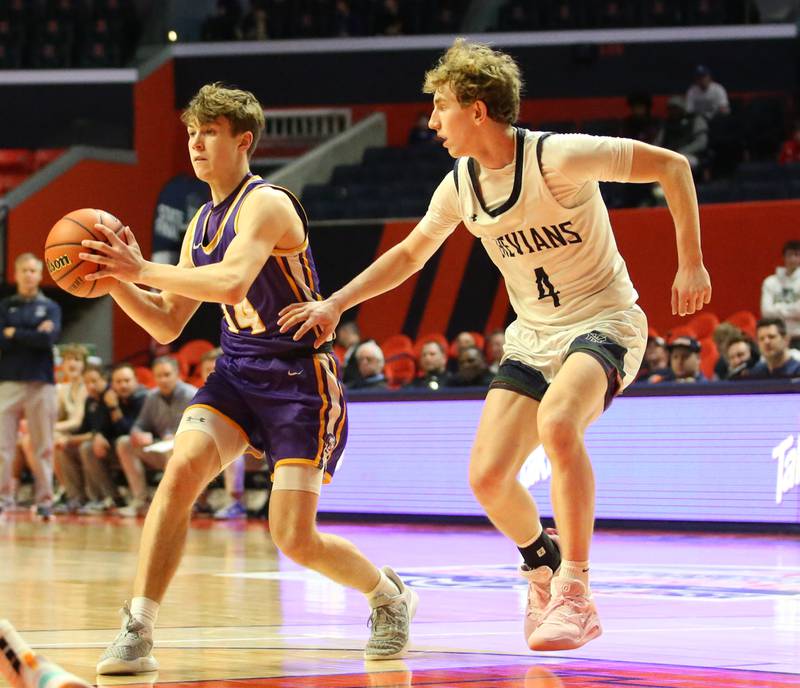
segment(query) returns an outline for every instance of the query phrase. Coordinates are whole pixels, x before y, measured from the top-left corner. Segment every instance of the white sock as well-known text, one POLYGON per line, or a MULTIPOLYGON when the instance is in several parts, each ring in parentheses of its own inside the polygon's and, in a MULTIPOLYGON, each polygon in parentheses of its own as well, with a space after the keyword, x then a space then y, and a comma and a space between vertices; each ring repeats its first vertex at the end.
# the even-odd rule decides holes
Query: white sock
POLYGON ((367 599, 371 602, 380 594, 384 594, 393 597, 399 594, 400 591, 396 584, 390 579, 389 579, 383 571, 379 571, 380 575, 380 578, 375 588, 366 594, 367 599))
POLYGON ((156 602, 146 597, 132 597, 130 608, 131 615, 146 626, 147 630, 152 633, 156 622, 160 605, 156 602))
POLYGON ((560 569, 558 574, 560 578, 565 578, 579 581, 583 583, 588 593, 589 589, 589 561, 572 561, 562 560, 560 569))

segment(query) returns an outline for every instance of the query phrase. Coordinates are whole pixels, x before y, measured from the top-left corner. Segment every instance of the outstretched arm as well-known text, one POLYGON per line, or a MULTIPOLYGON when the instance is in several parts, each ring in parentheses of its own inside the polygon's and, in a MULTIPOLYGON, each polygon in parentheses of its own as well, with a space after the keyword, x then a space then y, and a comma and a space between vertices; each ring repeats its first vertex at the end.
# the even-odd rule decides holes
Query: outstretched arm
POLYGON ((300 221, 288 197, 282 192, 267 187, 251 192, 240 212, 237 235, 229 245, 221 262, 200 267, 164 265, 145 260, 129 228, 125 229, 126 241, 122 241, 103 225, 96 225, 106 236, 108 243, 85 240, 83 246, 96 250, 100 254, 81 254, 81 258, 100 264, 103 269, 87 277, 92 280, 114 277, 123 282, 141 284, 177 294, 190 299, 236 305, 243 300, 258 273, 269 258, 277 242, 300 221))
POLYGON ((678 270, 672 286, 671 302, 673 315, 690 315, 702 309, 703 305, 710 302, 712 290, 709 275, 703 264, 700 235, 699 210, 690 166, 686 158, 677 153, 636 141, 634 145, 632 164, 629 182, 659 182, 664 190, 665 197, 675 225, 678 257, 678 270))
POLYGON ((331 338, 342 313, 349 308, 396 287, 421 268, 436 251, 455 228, 460 220, 458 196, 451 172, 441 182, 434 193, 427 213, 406 238, 389 250, 341 289, 323 301, 290 305, 280 311, 278 323, 282 333, 300 325, 293 337, 297 341, 313 328, 319 328, 314 347, 318 347, 331 338))
POLYGON ((282 333, 300 324, 292 339, 297 341, 313 328, 318 327, 319 333, 314 345, 318 347, 330 339, 344 311, 362 302, 396 287, 422 268, 443 242, 444 238, 433 239, 423 233, 418 225, 405 239, 390 249, 365 270, 347 284, 324 301, 292 304, 281 310, 278 322, 282 333))

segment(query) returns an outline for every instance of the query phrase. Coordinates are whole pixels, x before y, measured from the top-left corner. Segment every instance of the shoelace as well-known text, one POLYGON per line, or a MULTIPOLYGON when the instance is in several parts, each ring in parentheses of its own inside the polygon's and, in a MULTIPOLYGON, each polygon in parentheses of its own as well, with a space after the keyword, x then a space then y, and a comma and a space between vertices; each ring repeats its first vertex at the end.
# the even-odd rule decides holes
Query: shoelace
POLYGON ((554 596, 545 611, 544 615, 548 620, 555 618, 561 621, 572 621, 569 619, 570 613, 570 603, 578 613, 584 613, 588 605, 585 600, 572 599, 568 601, 568 598, 563 596, 554 596))
POLYGON ((374 608, 367 623, 368 627, 372 628, 376 627, 382 631, 382 635, 388 635, 388 631, 402 630, 405 620, 404 608, 401 605, 389 604, 374 608))

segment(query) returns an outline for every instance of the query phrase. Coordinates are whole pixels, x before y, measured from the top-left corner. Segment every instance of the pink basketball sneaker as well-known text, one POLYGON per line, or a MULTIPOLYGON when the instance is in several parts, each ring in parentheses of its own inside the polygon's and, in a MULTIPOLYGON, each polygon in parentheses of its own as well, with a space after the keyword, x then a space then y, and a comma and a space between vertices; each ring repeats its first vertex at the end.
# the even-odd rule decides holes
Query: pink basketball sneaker
MULTIPOLYGON (((528 590, 526 610, 524 621, 524 632, 526 641, 541 622, 545 610, 551 600, 551 583, 554 573, 548 566, 541 566, 531 570, 524 562, 520 567, 519 572, 528 582, 528 590)), ((559 538, 556 530, 549 527, 546 531, 560 550, 559 538)))
POLYGON ((551 600, 543 615, 541 622, 528 638, 528 645, 533 650, 543 651, 566 650, 579 648, 602 633, 599 617, 595 606, 584 585, 580 581, 555 577, 551 580, 551 600))

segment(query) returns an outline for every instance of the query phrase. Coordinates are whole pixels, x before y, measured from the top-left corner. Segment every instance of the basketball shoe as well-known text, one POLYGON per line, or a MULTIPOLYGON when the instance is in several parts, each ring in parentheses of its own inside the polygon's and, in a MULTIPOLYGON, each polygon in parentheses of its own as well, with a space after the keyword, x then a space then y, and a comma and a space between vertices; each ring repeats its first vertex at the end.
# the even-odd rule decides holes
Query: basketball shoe
POLYGON ((416 592, 405 585, 392 569, 387 566, 382 568, 383 573, 399 588, 399 593, 395 595, 378 594, 372 602, 372 612, 368 623, 371 628, 371 635, 366 647, 364 657, 368 660, 384 660, 398 658, 408 646, 410 634, 409 628, 418 604, 418 596, 416 592))
POLYGON ((528 646, 533 650, 543 651, 566 650, 579 648, 602 633, 598 613, 590 595, 581 581, 554 577, 551 582, 551 599, 538 626, 528 638, 528 646))
MULTIPOLYGON (((555 572, 548 566, 542 566, 532 569, 523 563, 519 569, 520 575, 528 581, 527 603, 524 621, 524 633, 526 641, 541 622, 545 610, 550 602, 551 596, 551 581, 555 572)), ((560 551, 559 539, 555 529, 547 529, 546 531, 560 551)))
POLYGON ((136 674, 158 670, 158 663, 152 655, 153 641, 144 624, 132 616, 127 602, 120 611, 122 619, 122 625, 119 634, 104 652, 99 661, 96 668, 97 674, 103 675, 126 674, 136 674))

